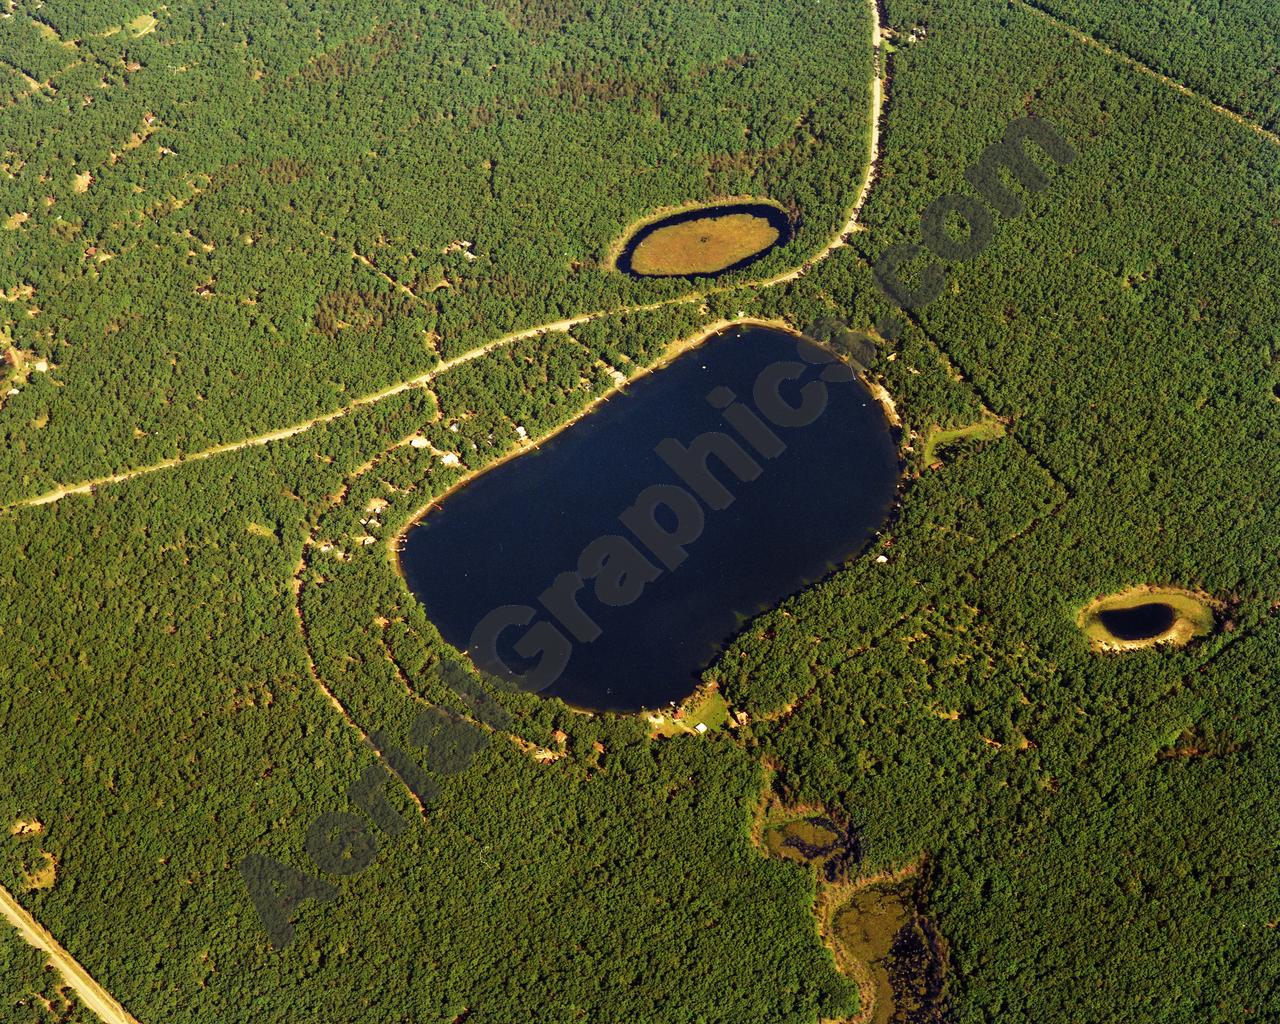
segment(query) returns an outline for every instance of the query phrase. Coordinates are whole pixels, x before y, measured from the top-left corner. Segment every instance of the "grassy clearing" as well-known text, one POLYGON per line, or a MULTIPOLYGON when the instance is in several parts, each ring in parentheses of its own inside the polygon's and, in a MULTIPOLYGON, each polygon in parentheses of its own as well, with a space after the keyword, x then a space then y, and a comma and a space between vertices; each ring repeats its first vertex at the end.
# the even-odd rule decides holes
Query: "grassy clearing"
POLYGON ((40 856, 41 860, 26 873, 23 883, 23 889, 28 892, 50 890, 56 885, 58 874, 58 863, 53 854, 47 851, 41 851, 40 856))
POLYGON ((1209 634, 1215 626, 1215 608, 1222 604, 1208 595, 1179 588, 1139 585, 1118 593, 1095 598, 1078 612, 1077 622, 1095 651, 1125 651, 1151 647, 1156 645, 1183 646, 1196 637, 1209 634), (1133 608, 1150 603, 1163 603, 1173 608, 1175 615, 1174 623, 1162 634, 1142 639, 1125 639, 1115 636, 1100 619, 1100 612, 1133 608))
POLYGON ((141 37, 146 35, 155 30, 159 20, 149 13, 144 13, 139 15, 130 21, 127 26, 133 33, 135 37, 141 37))
POLYGON ((665 711, 648 713, 652 736, 670 737, 685 734, 698 734, 722 729, 729 721, 728 703, 715 685, 699 689, 680 706, 674 713, 665 711))
POLYGON ((696 219, 656 230, 637 246, 631 257, 631 268, 637 274, 648 276, 682 276, 716 273, 762 251, 777 243, 780 232, 764 218, 750 214, 730 214, 696 219))
POLYGON ((943 448, 965 440, 984 441, 997 439, 1004 436, 1006 432, 1005 425, 1000 421, 993 418, 954 428, 931 427, 925 441, 923 457, 925 465, 931 465, 936 461, 938 452, 943 448))
POLYGON ((31 18, 31 22, 38 34, 47 42, 63 45, 70 45, 74 46, 74 44, 67 44, 53 27, 43 22, 31 18))

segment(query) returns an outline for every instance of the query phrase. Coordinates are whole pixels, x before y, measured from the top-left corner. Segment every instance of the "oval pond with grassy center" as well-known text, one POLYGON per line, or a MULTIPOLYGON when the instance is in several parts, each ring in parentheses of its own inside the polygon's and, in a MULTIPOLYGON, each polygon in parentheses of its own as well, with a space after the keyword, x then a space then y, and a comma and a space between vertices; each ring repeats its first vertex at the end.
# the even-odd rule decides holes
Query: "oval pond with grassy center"
POLYGON ((711 277, 748 266, 776 246, 790 240, 791 224, 785 212, 768 203, 744 203, 688 210, 645 225, 628 239, 617 261, 617 268, 635 277, 711 277))

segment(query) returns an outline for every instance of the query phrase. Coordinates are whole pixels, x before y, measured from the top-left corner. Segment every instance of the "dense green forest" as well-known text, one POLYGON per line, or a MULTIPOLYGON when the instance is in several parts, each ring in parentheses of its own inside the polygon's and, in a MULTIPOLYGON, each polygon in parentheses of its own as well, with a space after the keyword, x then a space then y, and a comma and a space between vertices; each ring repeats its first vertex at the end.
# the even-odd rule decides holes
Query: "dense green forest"
MULTIPOLYGON (((941 994, 912 1020, 1237 1022, 1280 1018, 1280 812, 1270 794, 1278 762, 1280 336, 1280 148, 1020 5, 994 0, 891 0, 879 172, 850 243, 781 284, 755 285, 814 254, 842 221, 865 173, 871 10, 861 5, 587 2, 170 4, 145 35, 125 3, 18 2, 0 33, 0 165, 0 337, 17 394, 0 394, 0 503, 326 414, 522 327, 599 310, 618 312, 504 344, 305 432, 0 515, 0 881, 143 1023, 305 1020, 791 1022, 851 1019, 860 1000, 813 920, 831 890, 811 867, 763 854, 751 837, 762 799, 824 809, 857 836, 855 879, 912 866, 918 915, 940 939, 941 994), (870 269, 890 245, 920 241, 920 212, 940 195, 975 194, 964 173, 1017 117, 1049 122, 1078 154, 1061 168, 1031 148, 1048 179, 976 259, 945 262, 946 288, 868 361, 902 417, 903 498, 873 550, 746 626, 707 671, 731 703, 731 727, 659 740, 639 716, 588 715, 524 693, 499 693, 510 724, 488 733, 439 670, 453 656, 397 573, 386 542, 463 477, 554 429, 708 323, 742 313, 835 335, 835 323, 866 331, 892 309, 870 269), (682 303, 690 284, 624 279, 598 265, 629 222, 655 208, 731 194, 769 195, 798 213, 793 242, 682 303), (293 912, 293 943, 273 951, 238 867, 250 853, 320 878, 307 838, 319 814, 360 813, 359 780, 408 827, 376 830, 376 858, 293 912), (1182 648, 1097 656, 1076 627, 1075 611, 1092 597, 1144 582, 1199 588, 1224 603, 1214 634, 1182 648), (469 771, 439 776, 424 811, 383 767, 389 749, 411 749, 423 707, 472 722, 479 749, 469 771), (932 431, 997 420, 1004 434, 930 448, 932 431), (51 887, 23 885, 48 853, 57 864, 51 887), (9 823, 36 818, 41 835, 9 835, 9 823)), ((1238 66, 1273 63, 1249 7, 1212 15, 1214 47, 1182 8, 1167 7, 1182 34, 1156 32, 1143 4, 1094 26, 1071 4, 1041 5, 1261 123, 1268 120, 1261 77, 1251 104, 1215 88, 1238 66)), ((81 1022, 37 954, 5 935, 0 1020, 81 1022)))
POLYGON ((1029 0, 1032 6, 1056 16, 1226 107, 1274 131, 1280 127, 1280 8, 1266 0, 1197 0, 1193 3, 1170 0, 1108 0, 1029 0))
POLYGON ((19 1024, 93 1024, 98 1019, 80 1005, 73 992, 66 988, 60 976, 47 964, 45 955, 22 942, 12 930, 5 930, 0 936, 0 976, 3 980, 0 1001, 6 1020, 19 1024))
POLYGON ((535 6, 474 2, 260 2, 170 4, 152 32, 100 33, 122 14, 29 0, 0 22, 0 51, 50 87, 25 94, 0 115, 0 263, 0 290, 33 289, 31 299, 0 307, 0 339, 52 367, 0 399, 0 502, 73 478, 92 478, 306 419, 408 377, 515 328, 681 293, 681 281, 633 281, 606 269, 609 246, 636 219, 665 206, 731 195, 761 195, 781 203, 796 220, 795 238, 750 269, 761 278, 793 264, 832 234, 852 199, 867 135, 869 10, 864 5, 781 5, 749 0, 727 13, 710 4, 560 3, 535 6), (796 75, 801 66, 822 66, 824 76, 796 75))
POLYGON ((841 807, 862 826, 871 858, 892 865, 929 850, 937 876, 928 898, 951 947, 954 1006, 963 1019, 1214 1020, 1268 1019, 1276 1014, 1276 811, 1266 796, 1280 722, 1258 704, 1273 687, 1277 572, 1277 305, 1280 177, 1274 145, 1069 38, 1042 20, 994 5, 890 3, 896 26, 928 25, 927 35, 895 50, 883 172, 865 212, 872 231, 854 240, 869 261, 895 241, 919 239, 919 210, 938 194, 971 191, 961 174, 1017 115, 1042 115, 1071 140, 1079 157, 1016 218, 996 221, 994 243, 979 260, 949 264, 947 287, 917 321, 1013 434, 922 479, 907 496, 884 566, 866 564, 798 598, 745 633, 714 670, 735 702, 760 712, 791 708, 783 722, 756 729, 762 746, 786 768, 783 784, 795 799, 841 807), (1081 642, 1071 614, 1087 597, 1141 581, 1195 585, 1229 602, 1220 635, 1192 650, 1098 659, 1081 642), (953 105, 955 68, 966 68, 967 104, 953 105))

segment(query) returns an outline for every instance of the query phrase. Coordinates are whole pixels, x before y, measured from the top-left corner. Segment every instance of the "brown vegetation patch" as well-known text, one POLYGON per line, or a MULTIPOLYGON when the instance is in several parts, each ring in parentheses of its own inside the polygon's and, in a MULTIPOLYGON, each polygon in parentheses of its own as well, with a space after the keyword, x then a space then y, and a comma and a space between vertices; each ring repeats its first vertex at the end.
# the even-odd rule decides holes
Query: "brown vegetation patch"
POLYGON ((282 185, 294 184, 310 173, 310 168, 305 164, 295 159, 282 157, 274 160, 264 168, 263 172, 273 184, 282 185))
POLYGON ((807 118, 802 117, 796 127, 794 134, 773 146, 766 149, 746 149, 735 152, 723 152, 712 155, 707 161, 707 173, 714 187, 722 180, 730 176, 755 175, 768 168, 799 163, 817 147, 818 140, 809 127, 807 118))
POLYGON ((648 276, 685 276, 719 272, 767 249, 778 241, 781 233, 765 218, 749 214, 731 214, 697 219, 656 229, 637 245, 631 256, 631 269, 637 274, 648 276))
POLYGON ((490 0, 490 7, 504 16, 514 30, 541 38, 560 32, 568 21, 582 13, 582 3, 578 0, 490 0))
POLYGON ((41 851, 43 863, 26 872, 23 881, 23 887, 25 891, 38 891, 52 889, 56 883, 58 862, 54 855, 46 851, 41 851))
POLYGON ((403 27, 388 24, 377 26, 364 36, 336 47, 333 51, 316 55, 301 71, 302 78, 308 82, 321 83, 337 81, 362 73, 367 73, 403 47, 408 34, 403 27))
POLYGON ((344 289, 326 293, 318 300, 314 324, 327 337, 334 337, 343 330, 369 331, 382 329, 392 320, 409 315, 414 304, 411 296, 396 292, 378 292, 344 289))
POLYGON ((601 66, 581 69, 561 69, 551 74, 547 95, 559 104, 577 112, 588 105, 626 100, 637 106, 649 106, 656 114, 660 109, 664 86, 663 82, 635 77, 612 74, 609 69, 601 66))
POLYGON ((1199 726, 1192 726, 1184 730, 1173 743, 1160 750, 1156 755, 1157 761, 1166 761, 1186 759, 1226 757, 1239 751, 1245 746, 1234 741, 1230 737, 1199 726))

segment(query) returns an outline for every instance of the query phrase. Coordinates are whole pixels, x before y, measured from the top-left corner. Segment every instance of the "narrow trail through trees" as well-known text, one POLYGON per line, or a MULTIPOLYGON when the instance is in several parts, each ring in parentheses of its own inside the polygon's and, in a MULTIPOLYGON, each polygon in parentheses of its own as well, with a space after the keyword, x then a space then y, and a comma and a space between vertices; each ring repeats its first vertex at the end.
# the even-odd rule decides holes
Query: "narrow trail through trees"
POLYGON ((1010 4, 1027 12, 1047 22, 1064 31, 1077 41, 1106 54, 1112 58, 1141 73, 1152 77, 1185 96, 1195 99, 1220 115, 1226 117, 1251 130, 1274 145, 1280 145, 1280 136, 1230 109, 1217 103, 1179 81, 1154 69, 1136 58, 1086 33, 1069 22, 1050 13, 1028 0, 1009 0, 1010 4))
MULTIPOLYGON (((849 235, 863 228, 857 220, 872 187, 879 153, 879 135, 885 93, 878 53, 876 71, 872 81, 871 128, 870 144, 864 177, 854 202, 842 226, 824 248, 796 268, 768 280, 720 288, 713 288, 645 306, 578 316, 508 336, 453 361, 452 366, 504 344, 543 333, 566 330, 592 319, 659 308, 669 305, 701 301, 708 295, 746 288, 768 288, 794 279, 848 243, 849 235)), ((303 577, 315 541, 314 528, 305 540, 303 557, 290 582, 297 620, 302 634, 308 670, 323 695, 339 712, 344 721, 368 744, 368 732, 355 720, 323 681, 309 644, 302 596, 305 585, 303 577)), ((328 507, 341 503, 347 491, 350 480, 373 468, 380 456, 376 456, 355 471, 332 498, 328 507)), ((868 0, 873 16, 872 43, 877 49, 883 37, 882 26, 876 0, 868 0)), ((391 393, 424 384, 447 367, 442 365, 431 373, 397 386, 391 393)))
MULTIPOLYGON (((61 485, 41 494, 0 505, 0 512, 51 504, 73 494, 88 494, 100 488, 220 455, 282 441, 409 390, 428 386, 439 375, 509 344, 548 333, 564 332, 591 320, 659 309, 667 306, 700 302, 710 295, 739 290, 769 288, 795 279, 848 243, 849 234, 861 229, 857 219, 872 187, 879 150, 879 129, 885 94, 878 65, 871 84, 870 143, 864 178, 844 223, 827 245, 795 268, 769 279, 703 290, 656 302, 626 306, 613 310, 590 312, 512 332, 442 363, 421 374, 356 399, 349 404, 286 427, 97 478, 61 485)), ((0 912, 30 944, 43 950, 81 999, 105 1024, 141 1024, 95 980, 7 890, 0 886, 0 912)), ((306 639, 306 623, 301 607, 302 576, 296 571, 290 584, 310 672, 323 696, 365 745, 372 745, 367 733, 321 679, 306 639)), ((868 0, 873 16, 872 45, 878 48, 883 32, 876 0, 868 0)), ((426 810, 414 795, 420 814, 426 810)))

